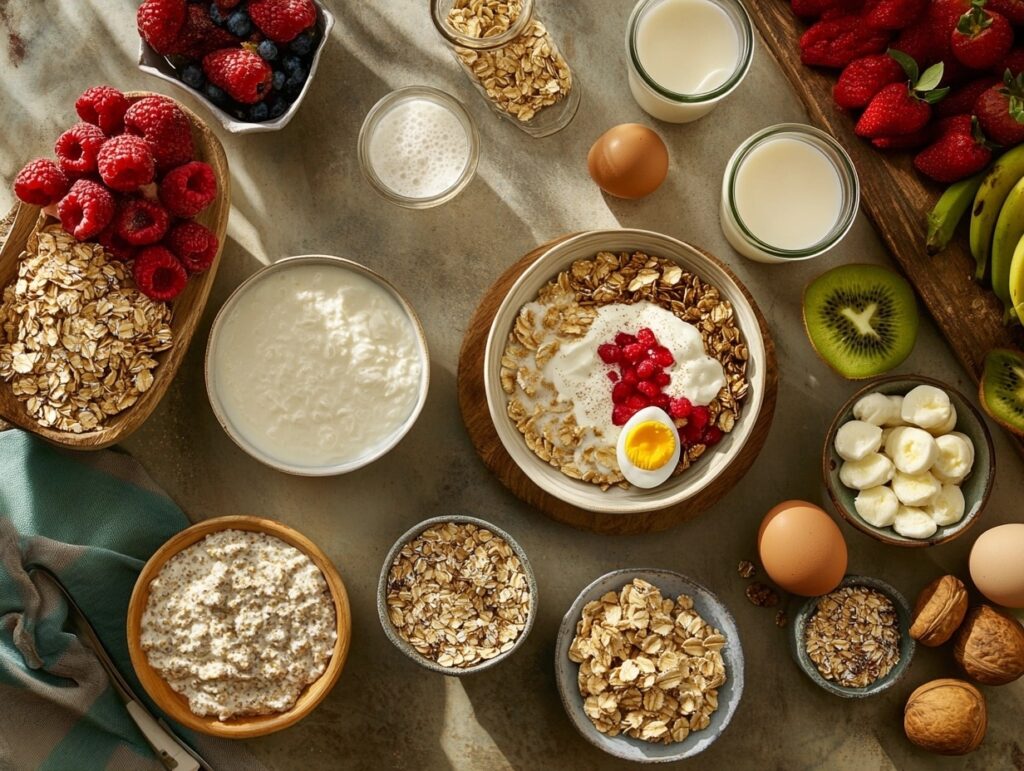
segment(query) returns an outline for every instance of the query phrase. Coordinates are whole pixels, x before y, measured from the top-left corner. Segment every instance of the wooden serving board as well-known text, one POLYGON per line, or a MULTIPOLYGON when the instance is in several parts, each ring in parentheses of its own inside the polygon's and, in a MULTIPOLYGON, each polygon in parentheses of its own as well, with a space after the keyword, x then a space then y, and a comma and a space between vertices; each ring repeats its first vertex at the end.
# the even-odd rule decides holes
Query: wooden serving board
POLYGON ((474 447, 485 464, 514 495, 557 521, 588 531, 612 535, 638 534, 662 531, 694 517, 710 506, 736 485, 749 469, 765 443, 773 419, 777 396, 778 378, 774 345, 765 319, 753 299, 728 267, 719 264, 740 286, 753 308, 763 337, 766 357, 764 400, 754 428, 745 446, 724 472, 695 497, 675 506, 637 514, 611 514, 591 512, 569 504, 549 494, 533 483, 508 454, 497 435, 488 409, 484 381, 484 356, 488 334, 499 307, 515 281, 537 258, 552 246, 570 237, 566 235, 538 247, 522 257, 499 277, 487 291, 470 320, 461 347, 458 366, 458 398, 463 421, 474 447))
POLYGON ((992 291, 973 281, 975 265, 965 237, 957 237, 941 255, 929 256, 925 250, 926 217, 944 188, 927 182, 913 169, 911 152, 883 153, 855 135, 853 119, 833 105, 832 90, 837 72, 805 67, 800 60, 798 41, 806 26, 793 15, 786 0, 748 0, 747 8, 770 51, 807 108, 812 123, 832 134, 847 149, 858 171, 862 190, 862 204, 889 250, 918 293, 960 362, 975 381, 979 381, 986 353, 994 347, 1024 347, 1022 328, 1010 329, 1003 324, 1003 307, 992 291))

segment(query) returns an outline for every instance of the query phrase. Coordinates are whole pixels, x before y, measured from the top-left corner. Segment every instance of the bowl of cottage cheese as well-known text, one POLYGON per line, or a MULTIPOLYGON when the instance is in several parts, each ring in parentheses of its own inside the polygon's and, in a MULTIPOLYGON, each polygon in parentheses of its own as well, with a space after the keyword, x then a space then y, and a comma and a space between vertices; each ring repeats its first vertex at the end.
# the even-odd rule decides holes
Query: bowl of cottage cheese
POLYGON ((129 604, 127 630, 130 658, 140 682, 156 704, 176 722, 203 733, 230 738, 246 738, 264 735, 292 725, 313 710, 336 683, 347 656, 351 634, 351 616, 346 590, 336 569, 318 547, 297 531, 274 521, 248 516, 232 516, 203 521, 175 535, 150 558, 139 575, 129 604))

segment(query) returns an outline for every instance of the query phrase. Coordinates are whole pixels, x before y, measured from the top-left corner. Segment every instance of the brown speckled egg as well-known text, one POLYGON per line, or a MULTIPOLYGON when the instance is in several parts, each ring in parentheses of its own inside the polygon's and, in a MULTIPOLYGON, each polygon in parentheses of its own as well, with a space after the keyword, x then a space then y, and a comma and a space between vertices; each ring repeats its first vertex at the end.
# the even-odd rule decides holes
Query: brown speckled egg
POLYGON ((776 584, 790 593, 805 596, 821 596, 836 588, 846 573, 848 555, 846 543, 837 524, 824 510, 813 504, 798 500, 790 500, 779 504, 769 511, 762 521, 758 535, 758 551, 765 571, 776 584))
POLYGON ((648 127, 633 122, 612 127, 597 139, 588 153, 588 167, 590 175, 598 186, 607 193, 620 198, 635 199, 644 197, 655 191, 662 183, 667 175, 669 160, 667 148, 660 136, 648 127))

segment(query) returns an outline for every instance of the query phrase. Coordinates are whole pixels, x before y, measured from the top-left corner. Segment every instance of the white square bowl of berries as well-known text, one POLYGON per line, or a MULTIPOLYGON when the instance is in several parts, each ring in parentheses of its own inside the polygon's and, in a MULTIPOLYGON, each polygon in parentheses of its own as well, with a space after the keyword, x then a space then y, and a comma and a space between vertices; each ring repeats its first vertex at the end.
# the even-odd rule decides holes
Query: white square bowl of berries
POLYGON ((187 90, 204 103, 230 133, 276 132, 287 125, 299 108, 317 70, 321 54, 334 24, 334 16, 317 0, 142 0, 136 13, 140 40, 139 69, 187 90))

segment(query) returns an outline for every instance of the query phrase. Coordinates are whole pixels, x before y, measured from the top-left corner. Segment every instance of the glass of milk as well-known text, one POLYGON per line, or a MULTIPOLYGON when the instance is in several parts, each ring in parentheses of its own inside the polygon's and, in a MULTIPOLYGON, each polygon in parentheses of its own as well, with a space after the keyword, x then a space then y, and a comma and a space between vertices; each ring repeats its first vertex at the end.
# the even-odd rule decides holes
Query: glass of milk
POLYGON ((752 260, 769 263, 809 259, 825 253, 841 241, 853 224, 859 207, 860 185, 854 164, 844 149, 827 133, 803 124, 780 124, 766 128, 747 139, 734 153, 726 166, 722 190, 720 220, 725 237, 739 253, 752 260))
POLYGON ((642 109, 655 118, 672 123, 690 122, 703 116, 742 82, 752 63, 754 39, 750 18, 740 0, 640 0, 634 8, 627 24, 626 43, 629 85, 635 99, 642 109))
POLYGON ((479 139, 476 127, 463 105, 453 97, 440 90, 424 86, 413 86, 394 91, 382 98, 367 114, 358 137, 358 157, 364 175, 376 191, 393 203, 410 209, 423 209, 447 203, 467 186, 475 174, 479 157, 479 139))

